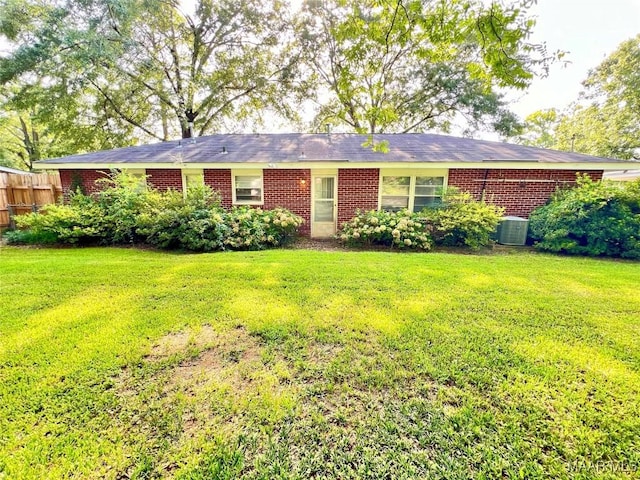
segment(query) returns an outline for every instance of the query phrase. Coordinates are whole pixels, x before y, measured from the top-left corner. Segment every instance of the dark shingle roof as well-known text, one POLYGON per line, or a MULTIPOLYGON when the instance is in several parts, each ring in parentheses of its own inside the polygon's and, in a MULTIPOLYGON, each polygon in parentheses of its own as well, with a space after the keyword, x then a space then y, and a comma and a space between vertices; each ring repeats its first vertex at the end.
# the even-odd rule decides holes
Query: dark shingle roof
POLYGON ((100 164, 122 164, 153 163, 164 164, 180 162, 189 164, 208 163, 265 163, 333 161, 357 163, 368 162, 507 162, 574 163, 620 163, 615 160, 576 153, 551 150, 512 144, 432 134, 377 134, 374 138, 375 142, 388 141, 389 153, 374 152, 370 147, 361 146, 367 139, 366 135, 344 134, 219 134, 188 140, 173 141, 74 155, 40 162, 44 167, 47 163, 58 164, 91 163, 100 164))

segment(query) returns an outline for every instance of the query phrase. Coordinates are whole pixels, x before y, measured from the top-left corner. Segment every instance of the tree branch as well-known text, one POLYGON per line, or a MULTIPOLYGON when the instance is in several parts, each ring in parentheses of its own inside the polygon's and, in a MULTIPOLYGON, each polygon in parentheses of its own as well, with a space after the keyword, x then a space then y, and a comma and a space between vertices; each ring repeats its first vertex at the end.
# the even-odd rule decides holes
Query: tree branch
POLYGON ((105 90, 100 87, 97 83, 90 79, 90 83, 95 87, 102 96, 109 104, 120 118, 134 127, 138 128, 144 132, 148 135, 159 140, 163 139, 152 131, 145 127, 139 122, 130 117, 122 111, 114 100, 109 96, 105 90))

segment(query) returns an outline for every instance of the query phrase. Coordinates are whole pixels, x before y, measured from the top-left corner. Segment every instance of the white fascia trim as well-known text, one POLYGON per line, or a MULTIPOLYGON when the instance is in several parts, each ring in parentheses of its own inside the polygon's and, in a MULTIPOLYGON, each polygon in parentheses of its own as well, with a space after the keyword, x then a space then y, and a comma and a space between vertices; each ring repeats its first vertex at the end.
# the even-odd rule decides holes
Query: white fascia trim
POLYGON ((476 162, 335 162, 308 162, 274 163, 196 163, 179 165, 171 164, 134 163, 101 164, 93 163, 81 163, 71 164, 67 163, 34 165, 34 169, 45 170, 88 169, 97 170, 124 169, 178 169, 182 170, 203 169, 259 170, 276 169, 351 169, 372 168, 402 170, 431 169, 506 169, 563 170, 603 170, 608 171, 630 169, 640 166, 637 162, 619 162, 585 163, 581 162, 561 163, 548 163, 516 161, 476 162))

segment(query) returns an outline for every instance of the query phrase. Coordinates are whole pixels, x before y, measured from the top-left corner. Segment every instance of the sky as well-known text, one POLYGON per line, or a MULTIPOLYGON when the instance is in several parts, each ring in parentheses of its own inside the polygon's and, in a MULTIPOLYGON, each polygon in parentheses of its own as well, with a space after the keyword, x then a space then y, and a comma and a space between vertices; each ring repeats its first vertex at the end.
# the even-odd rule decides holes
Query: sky
POLYGON ((528 11, 538 18, 531 41, 535 43, 546 42, 549 51, 561 50, 569 52, 565 59, 572 62, 565 67, 558 64, 552 66, 548 77, 534 80, 530 88, 524 92, 511 93, 508 98, 513 99, 512 110, 522 118, 537 110, 551 108, 557 108, 561 110, 577 98, 581 88, 581 82, 586 79, 589 70, 595 67, 618 47, 621 42, 640 34, 640 0, 540 0, 528 11))

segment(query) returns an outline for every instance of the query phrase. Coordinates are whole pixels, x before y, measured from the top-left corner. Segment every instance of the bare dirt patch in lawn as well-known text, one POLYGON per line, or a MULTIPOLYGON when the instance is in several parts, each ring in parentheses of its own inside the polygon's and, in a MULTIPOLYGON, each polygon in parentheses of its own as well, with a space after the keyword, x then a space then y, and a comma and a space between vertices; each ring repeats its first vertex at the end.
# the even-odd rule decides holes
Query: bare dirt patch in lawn
POLYGON ((315 364, 320 364, 324 365, 328 364, 331 360, 336 358, 344 349, 344 345, 336 343, 311 343, 307 349, 307 356, 308 360, 315 364))
POLYGON ((221 390, 228 396, 238 396, 253 385, 253 380, 270 367, 263 360, 265 347, 261 345, 259 337, 253 336, 241 327, 225 330, 218 330, 208 324, 202 326, 169 333, 156 341, 152 346, 149 354, 144 357, 144 362, 133 369, 124 369, 117 382, 120 386, 119 391, 123 397, 136 395, 139 391, 150 386, 156 386, 167 397, 178 395, 193 397, 200 396, 203 390, 221 390))
POLYGON ((236 394, 248 388, 251 376, 265 365, 261 360, 263 349, 258 338, 251 335, 243 328, 220 331, 208 325, 195 328, 190 328, 170 333, 157 340, 152 346, 150 352, 138 366, 124 368, 116 380, 117 390, 121 399, 140 397, 142 393, 154 390, 162 393, 166 401, 177 395, 195 397, 205 388, 223 388, 236 394))
POLYGON ((176 332, 172 332, 159 339, 152 347, 151 352, 147 358, 150 361, 156 361, 165 359, 173 355, 183 353, 188 347, 197 348, 202 348, 216 341, 221 334, 209 325, 204 325, 197 329, 187 329, 176 332))
MULTIPOLYGON (((271 435, 293 450, 302 449, 321 439, 329 449, 368 449, 373 447, 361 438, 379 418, 396 421, 394 415, 400 415, 402 399, 397 396, 401 374, 375 372, 380 368, 386 369, 384 349, 376 335, 364 335, 351 347, 340 342, 324 342, 314 338, 293 336, 285 342, 273 344, 241 327, 225 330, 204 326, 171 333, 157 340, 142 363, 122 372, 117 381, 121 404, 119 423, 128 435, 144 435, 148 441, 158 477, 169 475, 168 461, 177 455, 194 454, 214 438, 225 438, 232 442, 243 442, 244 473, 252 471, 259 459, 266 455, 265 450, 255 447, 271 435), (390 405, 394 406, 391 414, 385 413, 390 405)), ((408 445, 413 445, 415 439, 409 433, 401 439, 408 445)), ((409 389, 416 394, 414 386, 409 389)))
POLYGON ((149 449, 157 465, 155 473, 159 476, 168 475, 168 468, 162 467, 171 457, 197 451, 214 436, 233 436, 244 427, 242 423, 259 415, 281 417, 283 413, 276 411, 285 397, 293 399, 296 393, 286 384, 280 372, 283 362, 281 355, 265 357, 266 347, 258 336, 251 335, 245 328, 218 330, 209 325, 169 333, 155 342, 147 356, 137 365, 123 369, 115 381, 116 391, 119 398, 118 422, 125 435, 142 435, 146 437, 149 449))
POLYGON ((256 338, 252 336, 243 328, 236 328, 232 330, 211 335, 207 331, 200 348, 205 347, 199 354, 180 363, 173 368, 168 382, 166 386, 169 391, 178 388, 188 395, 195 395, 198 389, 212 382, 227 387, 236 394, 240 393, 250 387, 251 379, 258 370, 265 368, 262 358, 263 348, 256 338))

